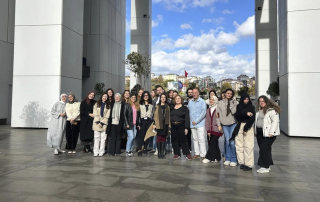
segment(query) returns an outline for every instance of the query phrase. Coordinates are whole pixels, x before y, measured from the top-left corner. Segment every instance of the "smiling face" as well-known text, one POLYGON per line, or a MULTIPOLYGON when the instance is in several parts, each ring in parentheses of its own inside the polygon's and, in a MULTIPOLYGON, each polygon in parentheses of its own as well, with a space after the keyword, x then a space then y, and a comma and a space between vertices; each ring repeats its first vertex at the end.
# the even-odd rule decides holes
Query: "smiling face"
POLYGON ((68 98, 69 102, 73 102, 74 98, 72 95, 68 95, 68 98))
POLYGON ((209 93, 211 94, 209 95, 211 99, 212 96, 216 96, 214 92, 213 91, 209 93))
POLYGON ((118 102, 120 101, 121 97, 119 95, 115 95, 115 101, 118 102))
POLYGON ((61 101, 66 102, 67 98, 67 96, 66 95, 62 95, 61 100, 61 101))
POLYGON ((211 96, 209 101, 210 105, 214 105, 215 103, 215 101, 213 97, 212 98, 211 96))
POLYGON ((170 93, 168 94, 169 98, 173 98, 173 91, 172 90, 168 92, 170 93))
POLYGON ((135 103, 136 101, 136 96, 134 94, 133 97, 132 95, 130 99, 132 103, 135 103))
POLYGON ((264 99, 262 98, 260 98, 259 101, 259 105, 262 109, 263 108, 266 106, 266 103, 264 99))
POLYGON ((225 93, 225 97, 228 99, 231 99, 233 95, 233 92, 230 90, 229 90, 225 93))
POLYGON ((161 99, 160 97, 161 101, 161 103, 165 103, 166 101, 166 96, 165 95, 161 95, 161 99))
POLYGON ((199 97, 199 90, 197 89, 193 89, 193 97, 194 99, 198 99, 199 97))
POLYGON ((143 98, 144 101, 148 101, 149 100, 149 96, 148 93, 144 93, 143 98))
POLYGON ((178 94, 179 93, 175 92, 173 94, 173 98, 175 98, 178 94))
POLYGON ((125 99, 128 99, 130 95, 129 91, 125 91, 124 96, 125 99))
POLYGON ((245 98, 244 100, 244 104, 248 104, 249 102, 249 98, 245 98))
POLYGON ((176 105, 180 105, 182 102, 181 97, 180 96, 176 96, 175 99, 175 101, 176 105))
POLYGON ((141 96, 143 92, 143 90, 139 90, 138 95, 138 97, 142 97, 141 96))
POLYGON ((105 93, 102 97, 102 102, 106 102, 107 98, 108 100, 108 95, 106 94, 105 93))
POLYGON ((152 89, 151 94, 152 95, 150 96, 155 97, 155 93, 152 89))
POLYGON ((93 93, 94 92, 90 93, 88 97, 90 100, 94 99, 95 94, 93 93))

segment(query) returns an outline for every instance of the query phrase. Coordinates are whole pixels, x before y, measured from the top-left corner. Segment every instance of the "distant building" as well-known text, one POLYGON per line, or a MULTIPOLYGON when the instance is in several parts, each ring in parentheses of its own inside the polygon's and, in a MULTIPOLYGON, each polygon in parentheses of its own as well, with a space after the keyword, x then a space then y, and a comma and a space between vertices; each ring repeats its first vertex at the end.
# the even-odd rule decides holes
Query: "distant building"
POLYGON ((130 84, 130 76, 125 76, 125 84, 130 84))
POLYGON ((178 81, 179 81, 184 84, 186 81, 187 80, 185 76, 178 76, 178 81))
POLYGON ((178 81, 178 75, 174 74, 165 74, 167 75, 163 75, 163 79, 165 80, 169 80, 178 81))
POLYGON ((151 79, 154 79, 155 78, 155 74, 153 73, 151 73, 151 79))

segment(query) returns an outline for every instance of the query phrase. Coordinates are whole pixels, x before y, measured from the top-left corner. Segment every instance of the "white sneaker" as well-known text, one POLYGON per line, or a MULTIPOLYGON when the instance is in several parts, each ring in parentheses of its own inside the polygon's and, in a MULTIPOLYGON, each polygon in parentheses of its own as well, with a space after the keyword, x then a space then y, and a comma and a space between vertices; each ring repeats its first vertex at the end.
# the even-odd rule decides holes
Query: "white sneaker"
POLYGON ((225 165, 227 166, 230 165, 230 161, 225 161, 224 164, 225 165))
POLYGON ((257 173, 269 173, 269 169, 261 167, 258 171, 257 169, 257 173))
POLYGON ((154 156, 157 156, 158 154, 158 150, 156 150, 156 153, 155 151, 154 156))
POLYGON ((96 157, 99 155, 97 154, 92 155, 95 157, 96 157))
POLYGON ((237 163, 236 162, 232 162, 231 161, 230 166, 233 167, 237 166, 237 163))
POLYGON ((102 157, 103 155, 104 154, 99 154, 99 157, 102 157))
POLYGON ((68 150, 68 154, 72 154, 72 153, 71 149, 69 152, 68 150))
POLYGON ((76 151, 71 152, 74 154, 76 154, 76 151))
POLYGON ((211 162, 213 162, 205 158, 202 162, 202 163, 206 164, 211 162))
POLYGON ((55 149, 54 152, 55 155, 58 155, 59 153, 57 149, 55 149))
POLYGON ((58 150, 58 152, 62 153, 66 153, 65 152, 64 150, 58 150))
POLYGON ((218 162, 216 158, 214 161, 216 163, 218 163, 219 162, 219 160, 218 162))

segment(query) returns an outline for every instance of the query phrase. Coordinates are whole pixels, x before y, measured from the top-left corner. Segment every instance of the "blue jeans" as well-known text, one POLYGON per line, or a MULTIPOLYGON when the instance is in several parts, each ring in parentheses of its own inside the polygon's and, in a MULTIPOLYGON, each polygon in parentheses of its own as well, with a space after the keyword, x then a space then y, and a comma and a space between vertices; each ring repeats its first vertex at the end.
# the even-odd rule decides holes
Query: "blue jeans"
POLYGON ((156 147, 156 136, 151 136, 153 137, 150 137, 149 147, 153 148, 155 151, 156 147))
POLYGON ((136 126, 134 125, 132 130, 127 130, 128 137, 127 139, 126 152, 128 152, 133 151, 134 141, 134 140, 136 136, 137 130, 136 131, 136 126))
POLYGON ((233 124, 231 125, 224 125, 222 126, 225 138, 225 155, 226 161, 234 162, 237 163, 236 151, 235 146, 235 141, 233 141, 229 142, 229 140, 232 136, 233 131, 237 124, 233 124))

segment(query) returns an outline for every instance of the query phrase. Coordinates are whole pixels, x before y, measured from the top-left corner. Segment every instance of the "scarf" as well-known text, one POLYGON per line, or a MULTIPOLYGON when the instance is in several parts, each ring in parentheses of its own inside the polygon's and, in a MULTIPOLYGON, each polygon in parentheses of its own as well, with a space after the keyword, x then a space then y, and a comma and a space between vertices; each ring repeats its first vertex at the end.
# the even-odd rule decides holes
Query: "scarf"
POLYGON ((218 98, 216 96, 212 96, 214 99, 214 104, 212 105, 210 105, 210 100, 209 103, 210 112, 214 112, 212 111, 216 110, 216 108, 218 104, 218 98))
POLYGON ((112 114, 112 119, 115 119, 120 120, 120 114, 121 102, 119 101, 120 102, 115 102, 113 107, 112 114))
POLYGON ((105 117, 104 116, 105 102, 102 102, 100 108, 100 113, 101 117, 105 117))
POLYGON ((67 103, 63 101, 62 102, 62 97, 65 96, 67 97, 67 94, 64 93, 60 95, 60 103, 65 104, 67 103))
POLYGON ((73 98, 73 100, 68 102, 71 104, 73 104, 73 103, 78 101, 76 99, 74 93, 70 92, 69 94, 68 92, 68 97, 70 94, 73 98))

